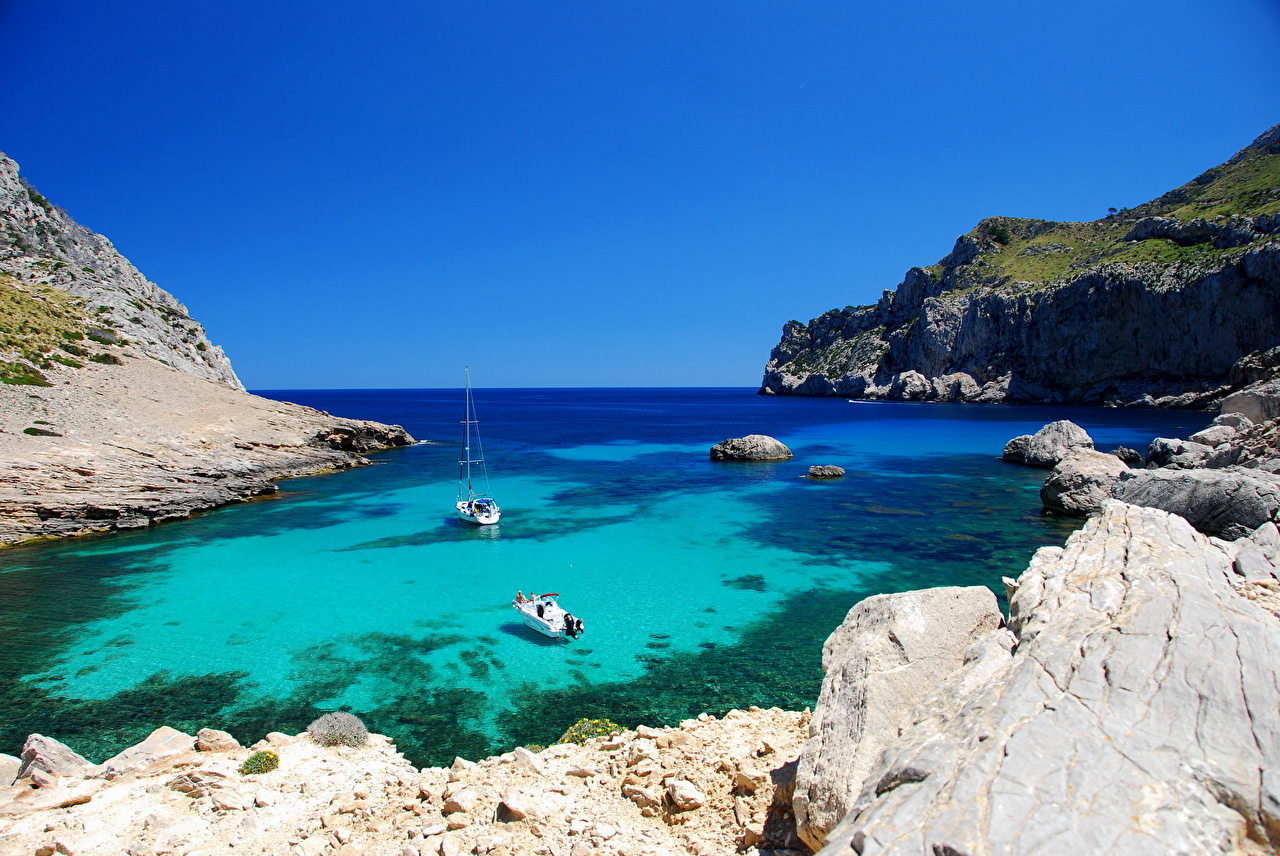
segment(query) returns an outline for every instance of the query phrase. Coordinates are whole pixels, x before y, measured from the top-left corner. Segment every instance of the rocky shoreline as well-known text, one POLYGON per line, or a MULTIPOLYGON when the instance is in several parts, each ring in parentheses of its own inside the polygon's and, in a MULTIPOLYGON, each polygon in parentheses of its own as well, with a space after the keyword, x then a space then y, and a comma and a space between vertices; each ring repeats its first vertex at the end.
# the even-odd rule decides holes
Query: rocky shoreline
POLYGON ((365 453, 415 442, 401 427, 339 418, 313 409, 254 396, 213 381, 179 372, 121 348, 113 348, 121 363, 45 370, 53 385, 46 387, 0 385, 0 544, 140 527, 274 492, 276 479, 337 470, 368 463, 365 453))
MULTIPOLYGON (((318 854, 637 856, 677 853, 764 856, 919 854, 1153 853, 1258 854, 1280 850, 1280 569, 1280 531, 1272 518, 1231 541, 1231 530, 1199 531, 1177 513, 1103 496, 1064 546, 1041 548, 1017 579, 1005 578, 1008 614, 986 587, 946 587, 874 596, 855 605, 823 646, 823 687, 813 714, 754 709, 684 721, 678 728, 628 728, 575 745, 522 748, 474 763, 458 759, 450 769, 415 769, 381 736, 361 748, 317 746, 309 736, 275 734, 246 749, 221 731, 187 735, 166 728, 102 764, 91 764, 50 738, 31 735, 20 759, 0 756, 0 778, 21 776, 0 794, 0 846, 14 852, 199 856, 216 853, 318 854), (280 769, 244 775, 238 767, 255 749, 277 752, 280 769)), ((1197 441, 1155 440, 1147 468, 1131 469, 1070 423, 1060 422, 1007 445, 1009 457, 1056 471, 1084 455, 1109 457, 1132 473, 1197 472, 1193 460, 1165 461, 1160 451, 1197 441)), ((1209 452, 1239 469, 1270 476, 1280 424, 1228 413, 1197 435, 1209 452)), ((1240 493, 1207 493, 1221 520, 1241 516, 1240 493)))

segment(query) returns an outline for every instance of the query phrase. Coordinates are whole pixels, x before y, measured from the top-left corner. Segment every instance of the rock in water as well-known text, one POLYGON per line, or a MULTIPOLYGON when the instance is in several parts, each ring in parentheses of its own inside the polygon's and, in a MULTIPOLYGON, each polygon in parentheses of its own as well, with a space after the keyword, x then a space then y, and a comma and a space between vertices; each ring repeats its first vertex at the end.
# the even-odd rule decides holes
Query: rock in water
POLYGON ((1073 449, 1093 449, 1093 441, 1087 432, 1079 426, 1067 420, 1059 420, 1045 426, 1029 438, 1022 460, 1029 465, 1043 467, 1054 467, 1073 449))
POLYGON ((1025 457, 1028 446, 1032 438, 1032 435, 1020 435, 1008 441, 1003 450, 1002 456, 1004 460, 1008 461, 1021 463, 1025 462, 1025 457))
POLYGON ((824 681, 807 740, 799 760, 792 803, 800 836, 813 849, 821 848, 825 835, 837 824, 862 789, 864 778, 911 708, 948 675, 963 666, 968 646, 1000 625, 1002 619, 994 594, 984 587, 945 587, 870 597, 853 607, 839 628, 826 641, 823 652, 824 681))
POLYGON ((1166 469, 1131 470, 1121 474, 1113 489, 1113 497, 1131 504, 1160 509, 1179 515, 1203 532, 1228 534, 1232 538, 1245 534, 1274 519, 1280 507, 1280 476, 1260 470, 1216 469, 1166 469))
POLYGON ((1115 455, 1088 449, 1074 449, 1054 469, 1040 490, 1040 498, 1045 509, 1059 515, 1075 517, 1083 517, 1101 510, 1106 501, 1112 499, 1112 490, 1119 477, 1130 468, 1115 455))
POLYGON ((808 473, 809 478, 824 479, 843 477, 845 475, 845 471, 842 467, 831 465, 810 466, 808 473))
POLYGON ((790 449, 779 441, 766 435, 752 434, 744 437, 727 439, 713 446, 710 451, 711 460, 765 461, 791 459, 793 455, 790 449))
POLYGON ((956 672, 914 710, 900 736, 870 772, 858 801, 820 856, 857 852, 865 856, 937 854, 1159 853, 1220 854, 1274 851, 1280 818, 1280 656, 1280 621, 1236 592, 1229 557, 1181 519, 1162 511, 1111 503, 1061 547, 1041 548, 1020 578, 1011 605, 1010 627, 1018 638, 1017 652, 975 690, 965 686, 977 662, 956 672))

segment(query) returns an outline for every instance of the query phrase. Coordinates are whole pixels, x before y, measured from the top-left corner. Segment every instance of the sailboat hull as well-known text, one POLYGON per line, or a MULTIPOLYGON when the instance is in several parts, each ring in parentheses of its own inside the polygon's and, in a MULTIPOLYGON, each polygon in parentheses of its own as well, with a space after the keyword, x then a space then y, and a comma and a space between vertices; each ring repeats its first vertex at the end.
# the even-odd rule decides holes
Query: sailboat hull
POLYGON ((460 521, 479 526, 495 524, 499 522, 502 513, 496 509, 490 512, 472 513, 466 501, 461 501, 455 504, 460 521))

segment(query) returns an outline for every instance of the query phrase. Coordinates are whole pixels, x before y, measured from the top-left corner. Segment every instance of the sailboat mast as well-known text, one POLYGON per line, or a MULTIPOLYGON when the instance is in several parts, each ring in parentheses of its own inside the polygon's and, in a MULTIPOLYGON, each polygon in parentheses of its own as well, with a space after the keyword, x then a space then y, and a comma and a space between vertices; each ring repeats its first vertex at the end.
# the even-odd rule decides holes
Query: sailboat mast
POLYGON ((459 494, 461 499, 461 489, 464 472, 467 490, 467 498, 469 499, 473 492, 472 488, 471 465, 472 461, 471 452, 471 426, 473 419, 473 408, 469 374, 469 365, 465 369, 464 430, 463 448, 459 478, 459 494))

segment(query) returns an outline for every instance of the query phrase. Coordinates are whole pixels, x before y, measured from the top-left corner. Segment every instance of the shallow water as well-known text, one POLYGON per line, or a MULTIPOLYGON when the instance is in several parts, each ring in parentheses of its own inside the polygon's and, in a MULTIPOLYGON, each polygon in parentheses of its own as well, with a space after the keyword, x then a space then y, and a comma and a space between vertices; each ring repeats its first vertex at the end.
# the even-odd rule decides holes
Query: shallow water
POLYGON ((473 528, 453 519, 460 391, 289 391, 269 394, 344 415, 401 423, 426 444, 378 454, 374 467, 282 483, 281 495, 143 531, 0 551, 0 751, 16 754, 26 733, 53 734, 96 761, 134 742, 160 723, 187 729, 222 727, 249 741, 271 730, 299 730, 326 709, 351 708, 419 764, 500 752, 516 743, 548 743, 583 715, 654 725, 752 704, 803 708, 818 695, 821 643, 855 601, 873 593, 944 584, 983 584, 1001 593, 1000 576, 1017 576, 1037 546, 1061 542, 1076 524, 1040 516, 1037 492, 1045 473, 997 460, 1006 439, 1067 417, 1088 429, 1103 450, 1120 443, 1142 449, 1154 436, 1185 436, 1208 423, 1204 413, 1069 408, 879 403, 757 397, 748 390, 475 390, 501 521, 497 527, 473 528), (547 640, 524 628, 509 604, 517 589, 561 592, 563 605, 587 622, 583 638, 568 642, 547 640), (794 449, 794 461, 756 464, 712 463, 706 449, 723 438, 755 432, 773 434, 794 449), (814 462, 844 466, 848 477, 824 483, 801 478, 814 462))

